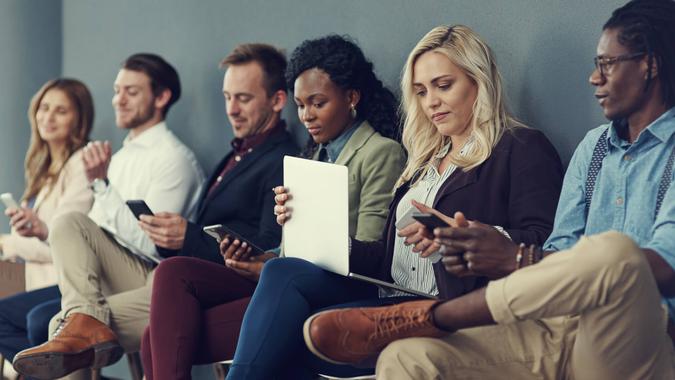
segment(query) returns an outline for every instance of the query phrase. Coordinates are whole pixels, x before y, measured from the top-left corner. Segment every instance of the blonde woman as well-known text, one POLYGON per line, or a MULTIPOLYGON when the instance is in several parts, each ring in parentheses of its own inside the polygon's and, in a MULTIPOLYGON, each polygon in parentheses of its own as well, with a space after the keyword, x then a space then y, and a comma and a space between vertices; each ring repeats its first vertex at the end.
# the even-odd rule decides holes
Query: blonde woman
MULTIPOLYGON (((413 208, 443 216, 448 223, 457 223, 441 214, 451 215, 457 210, 463 210, 467 218, 491 225, 516 242, 541 244, 551 231, 563 173, 561 162, 554 148, 541 132, 525 127, 509 114, 505 105, 501 79, 491 50, 479 36, 465 26, 443 27, 432 29, 413 50, 406 63, 402 80, 404 123, 403 142, 409 154, 406 167, 399 181, 381 240, 376 242, 351 241, 350 267, 352 271, 444 298, 454 297, 486 283, 488 278, 473 278, 463 282, 446 276, 438 259, 431 255, 436 249, 427 237, 431 235, 420 223, 405 223, 407 213, 413 208)), ((303 322, 313 313, 320 309, 354 306, 373 306, 399 303, 415 297, 379 291, 373 286, 336 275, 300 259, 288 258, 270 261, 266 264, 244 318, 235 356, 228 378, 264 379, 274 377, 301 379, 310 378, 317 372, 343 376, 355 376, 361 371, 348 367, 336 367, 324 362, 313 362, 306 352, 302 337, 303 322)))
POLYGON ((60 310, 60 294, 56 285, 56 277, 51 264, 52 260, 48 243, 50 221, 59 214, 71 211, 88 212, 93 202, 93 196, 86 178, 80 150, 88 142, 94 118, 94 111, 92 98, 86 86, 78 80, 62 78, 48 81, 33 97, 28 112, 31 129, 31 140, 25 162, 26 189, 21 199, 21 208, 8 208, 5 213, 9 217, 12 228, 11 234, 0 236, 0 247, 5 259, 26 261, 26 285, 29 292, 0 300, 0 353, 11 362, 16 352, 46 341, 49 319, 60 310))

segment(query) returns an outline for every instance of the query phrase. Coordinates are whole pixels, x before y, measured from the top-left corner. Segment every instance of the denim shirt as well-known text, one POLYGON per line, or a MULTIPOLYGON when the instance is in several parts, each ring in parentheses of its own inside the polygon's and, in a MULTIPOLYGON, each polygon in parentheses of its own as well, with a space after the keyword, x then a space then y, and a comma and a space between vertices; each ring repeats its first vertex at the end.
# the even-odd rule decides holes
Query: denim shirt
MULTIPOLYGON (((622 232, 634 240, 640 247, 654 250, 675 270, 675 191, 672 177, 656 221, 654 217, 658 188, 669 156, 675 145, 675 107, 667 111, 643 130, 632 145, 618 136, 614 122, 591 130, 577 148, 572 158, 565 176, 552 233, 543 248, 554 251, 567 249, 574 245, 582 235, 592 235, 611 230, 622 232), (588 215, 585 208, 585 183, 594 148, 600 136, 608 128, 608 151, 597 179, 588 215)), ((671 318, 675 319, 675 297, 666 300, 671 318)))

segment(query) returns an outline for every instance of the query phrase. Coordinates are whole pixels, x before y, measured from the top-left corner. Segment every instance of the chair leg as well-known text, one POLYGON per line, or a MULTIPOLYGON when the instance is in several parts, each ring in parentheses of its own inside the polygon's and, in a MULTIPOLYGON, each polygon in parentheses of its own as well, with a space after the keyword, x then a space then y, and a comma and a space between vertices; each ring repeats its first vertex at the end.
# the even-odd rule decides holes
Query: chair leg
POLYGON ((128 364, 131 374, 133 380, 142 380, 143 376, 143 371, 139 353, 137 352, 135 353, 130 353, 126 355, 127 357, 128 364))
POLYGON ((218 363, 213 363, 213 370, 215 377, 216 375, 216 380, 225 380, 225 376, 227 375, 227 369, 225 369, 226 364, 218 363))

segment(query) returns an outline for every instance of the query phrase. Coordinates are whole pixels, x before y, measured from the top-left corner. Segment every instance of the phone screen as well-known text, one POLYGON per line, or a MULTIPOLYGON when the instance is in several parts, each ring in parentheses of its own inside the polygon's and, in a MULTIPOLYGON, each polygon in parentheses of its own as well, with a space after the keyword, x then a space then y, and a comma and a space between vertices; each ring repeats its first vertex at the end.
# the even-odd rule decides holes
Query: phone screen
POLYGON ((125 202, 129 208, 137 219, 140 219, 140 215, 154 215, 154 214, 143 200, 129 200, 125 202))
POLYGON ((448 227, 448 224, 441 219, 435 215, 432 214, 417 213, 413 214, 413 218, 421 223, 430 230, 437 228, 448 227))

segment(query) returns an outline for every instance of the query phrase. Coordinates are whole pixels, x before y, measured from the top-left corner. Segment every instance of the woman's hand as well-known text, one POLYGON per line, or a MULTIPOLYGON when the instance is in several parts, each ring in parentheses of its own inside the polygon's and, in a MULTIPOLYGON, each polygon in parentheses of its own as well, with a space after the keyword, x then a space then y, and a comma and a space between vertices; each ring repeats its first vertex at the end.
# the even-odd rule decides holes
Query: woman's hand
MULTIPOLYGON (((421 257, 427 257, 439 250, 440 245, 434 241, 433 231, 429 231, 424 225, 417 221, 398 231, 398 236, 405 237, 404 244, 409 245, 414 244, 412 251, 420 254, 421 257)), ((438 211, 412 199, 413 206, 423 213, 432 214, 438 217, 452 227, 458 226, 458 222, 457 220, 447 216, 438 211)), ((460 222, 467 223, 462 214, 460 222)))
POLYGON ((26 237, 36 237, 44 242, 48 237, 48 227, 37 215, 32 209, 24 207, 18 208, 11 207, 6 209, 5 213, 10 219, 10 226, 20 235, 26 237))
POLYGON ((227 236, 226 235, 220 243, 220 252, 224 259, 226 261, 230 259, 237 261, 244 261, 248 260, 252 251, 252 247, 248 243, 239 241, 241 240, 227 236))
POLYGON ((446 271, 459 277, 472 276, 485 276, 491 279, 496 279, 506 276, 516 270, 516 263, 517 245, 492 226, 477 222, 471 220, 466 227, 448 228, 439 228, 434 231, 436 237, 435 242, 444 246, 440 251, 443 257, 442 261, 446 271))
POLYGON ((225 259, 225 265, 242 276, 256 282, 259 280, 261 272, 265 263, 269 260, 278 256, 271 252, 267 252, 257 256, 250 257, 247 261, 243 261, 232 259, 225 259))
POLYGON ((288 191, 288 188, 282 186, 278 186, 273 189, 275 196, 275 201, 274 214, 276 215, 276 219, 277 223, 281 226, 290 219, 291 215, 291 209, 284 204, 291 199, 291 195, 288 191))

